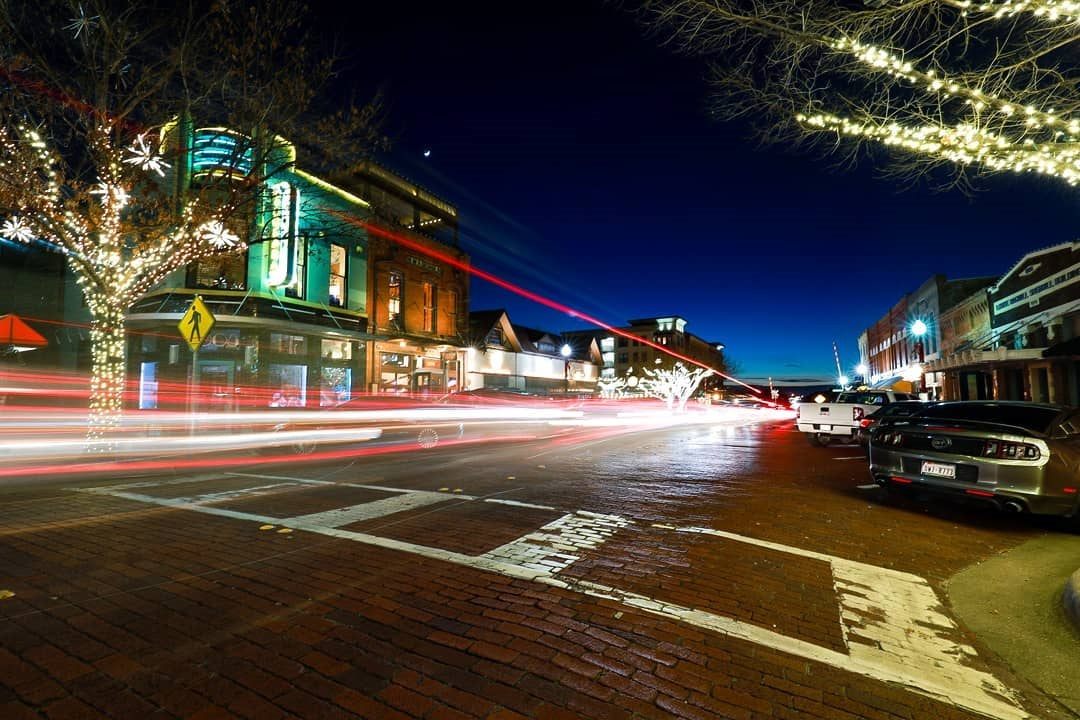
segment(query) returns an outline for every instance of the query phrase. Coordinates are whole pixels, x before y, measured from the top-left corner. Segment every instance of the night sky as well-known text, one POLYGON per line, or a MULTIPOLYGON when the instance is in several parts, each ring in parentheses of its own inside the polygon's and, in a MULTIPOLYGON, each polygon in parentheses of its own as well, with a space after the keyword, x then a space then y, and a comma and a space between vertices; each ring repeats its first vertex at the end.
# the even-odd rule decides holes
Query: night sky
MULTIPOLYGON (((758 147, 746 126, 709 118, 705 63, 661 48, 625 12, 596 0, 555 0, 529 6, 483 1, 366 4, 361 14, 346 23, 337 12, 320 14, 319 25, 339 32, 348 81, 364 92, 382 84, 389 100, 385 128, 395 143, 381 161, 459 207, 463 245, 477 266, 618 326, 633 318, 677 314, 687 318, 689 332, 725 344, 743 379, 835 378, 832 342, 837 341, 845 371, 856 365, 858 334, 936 271, 952 278, 1003 274, 1028 251, 1074 239, 1079 213, 1075 189, 1033 176, 1000 176, 972 199, 958 193, 901 188, 869 167, 839 170, 828 161, 785 146, 758 147)), ((506 307, 515 322, 554 331, 581 328, 581 322, 474 279, 471 294, 472 310, 506 307)))

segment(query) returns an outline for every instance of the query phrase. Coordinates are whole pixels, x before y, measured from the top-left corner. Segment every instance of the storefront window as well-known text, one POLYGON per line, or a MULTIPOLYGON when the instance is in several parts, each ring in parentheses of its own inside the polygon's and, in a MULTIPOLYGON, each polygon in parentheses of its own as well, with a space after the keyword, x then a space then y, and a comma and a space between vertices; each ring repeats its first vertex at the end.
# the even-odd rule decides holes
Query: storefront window
POLYGON ((342 340, 323 339, 321 342, 321 354, 324 359, 335 360, 352 360, 352 343, 342 340))
POLYGON ((324 367, 321 372, 322 376, 320 388, 320 406, 335 406, 350 399, 352 382, 352 368, 324 367))
POLYGON ((269 369, 270 407, 306 407, 306 393, 307 365, 270 364, 269 369))
POLYGON ((410 391, 411 373, 413 365, 413 357, 407 354, 395 353, 381 353, 380 361, 380 392, 403 393, 410 391))
POLYGON ((300 335, 296 335, 272 332, 270 335, 270 350, 277 352, 287 354, 302 355, 306 355, 307 351, 307 337, 300 335))
POLYGON ((157 369, 158 364, 155 362, 142 362, 140 368, 139 399, 138 407, 142 410, 147 409, 156 409, 158 406, 158 392, 157 369))
POLYGON ((345 247, 331 243, 330 250, 329 305, 337 307, 346 307, 347 269, 347 253, 345 247))

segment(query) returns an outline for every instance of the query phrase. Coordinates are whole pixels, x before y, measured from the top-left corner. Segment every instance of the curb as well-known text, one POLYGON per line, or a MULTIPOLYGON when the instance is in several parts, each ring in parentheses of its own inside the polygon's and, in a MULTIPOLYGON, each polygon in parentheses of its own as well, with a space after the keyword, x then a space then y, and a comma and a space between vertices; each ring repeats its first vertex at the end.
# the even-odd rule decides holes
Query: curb
POLYGON ((1076 570, 1069 578, 1065 584, 1062 601, 1067 616, 1073 623, 1076 628, 1080 631, 1080 570, 1076 570))

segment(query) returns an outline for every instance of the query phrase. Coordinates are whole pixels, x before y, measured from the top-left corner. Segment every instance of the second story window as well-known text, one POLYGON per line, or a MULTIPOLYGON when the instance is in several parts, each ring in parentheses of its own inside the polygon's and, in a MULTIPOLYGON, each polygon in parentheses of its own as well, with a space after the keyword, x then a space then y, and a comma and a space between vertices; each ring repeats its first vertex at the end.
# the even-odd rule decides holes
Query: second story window
POLYGON ((246 251, 239 253, 228 253, 200 259, 190 264, 187 271, 187 284, 188 288, 231 290, 245 290, 247 286, 247 267, 248 255, 246 251))
POLYGON ((306 264, 308 244, 306 235, 300 234, 296 239, 294 272, 293 280, 285 289, 285 294, 289 297, 300 299, 304 298, 306 274, 306 264))
POLYGON ((458 333, 458 294, 456 290, 448 290, 446 297, 447 306, 446 310, 448 319, 448 328, 445 335, 453 335, 458 333))
POLYGON ((387 302, 388 314, 388 323, 393 324, 400 323, 401 308, 403 293, 403 275, 399 272, 393 271, 389 273, 388 284, 387 302))
POLYGON ((423 285, 423 328, 424 332, 435 332, 436 328, 436 317, 437 311, 436 294, 436 290, 433 283, 424 282, 423 285))
POLYGON ((347 289, 347 253, 345 247, 331 243, 330 248, 329 287, 329 305, 336 307, 346 307, 347 289))

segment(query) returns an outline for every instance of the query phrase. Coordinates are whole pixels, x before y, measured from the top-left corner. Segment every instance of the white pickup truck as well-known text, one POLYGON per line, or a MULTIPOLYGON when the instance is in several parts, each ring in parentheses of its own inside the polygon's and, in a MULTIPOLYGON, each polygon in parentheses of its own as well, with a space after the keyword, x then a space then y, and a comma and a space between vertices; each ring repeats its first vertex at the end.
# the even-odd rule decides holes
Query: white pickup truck
POLYGON ((810 444, 825 446, 834 440, 853 440, 861 418, 892 402, 920 399, 916 395, 888 390, 842 391, 832 403, 803 403, 798 406, 797 427, 799 431, 806 433, 810 444))

